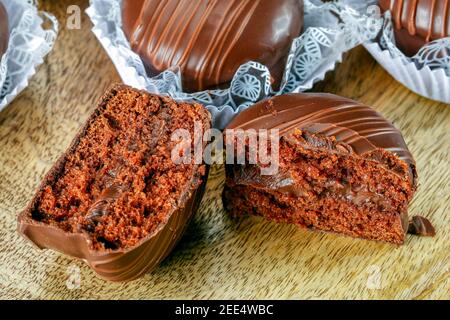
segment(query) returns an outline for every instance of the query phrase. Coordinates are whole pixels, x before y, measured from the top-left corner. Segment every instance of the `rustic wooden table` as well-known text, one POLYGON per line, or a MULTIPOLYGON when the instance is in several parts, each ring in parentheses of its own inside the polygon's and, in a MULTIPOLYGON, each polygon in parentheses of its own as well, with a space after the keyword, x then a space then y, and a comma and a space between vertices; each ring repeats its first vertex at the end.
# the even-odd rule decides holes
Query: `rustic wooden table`
POLYGON ((223 210, 220 197, 220 188, 223 182, 223 169, 213 167, 208 184, 208 190, 200 209, 178 247, 157 270, 134 282, 121 284, 106 282, 100 279, 82 262, 52 251, 38 251, 16 234, 16 216, 29 200, 43 175, 69 143, 77 129, 85 120, 95 101, 110 84, 120 80, 112 64, 90 30, 91 24, 84 15, 81 30, 67 30, 65 26, 67 5, 79 4, 84 11, 88 1, 41 1, 41 8, 55 14, 61 23, 61 29, 55 48, 30 82, 29 87, 10 105, 0 113, 0 294, 4 298, 229 298, 303 298, 346 299, 365 298, 450 298, 450 157, 450 106, 424 99, 409 91, 389 76, 361 47, 349 53, 342 64, 314 89, 334 93, 353 98, 373 106, 402 130, 418 165, 421 186, 410 208, 411 214, 428 216, 435 224, 438 235, 434 238, 409 237, 402 247, 301 230, 293 226, 274 224, 258 218, 230 219, 223 210))

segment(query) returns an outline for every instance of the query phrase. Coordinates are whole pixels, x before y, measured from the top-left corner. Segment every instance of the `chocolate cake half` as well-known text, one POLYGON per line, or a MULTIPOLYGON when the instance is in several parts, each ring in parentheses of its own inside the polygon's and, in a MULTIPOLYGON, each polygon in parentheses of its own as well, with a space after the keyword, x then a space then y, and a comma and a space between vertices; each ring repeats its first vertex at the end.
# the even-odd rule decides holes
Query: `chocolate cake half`
POLYGON ((105 94, 92 114, 65 154, 59 159, 44 179, 37 193, 27 208, 19 217, 19 231, 40 248, 50 248, 84 260, 103 278, 115 281, 131 280, 149 271, 165 258, 180 238, 189 220, 201 201, 207 170, 206 165, 194 161, 178 164, 172 160, 172 151, 177 142, 171 137, 176 130, 183 129, 193 134, 195 126, 201 126, 204 131, 210 128, 210 115, 204 107, 198 104, 178 103, 171 99, 136 90, 123 85, 116 85, 105 94))
POLYGON ((223 197, 225 207, 235 215, 248 214, 259 215, 278 222, 292 223, 300 226, 345 234, 351 236, 402 244, 408 229, 407 207, 417 187, 417 177, 415 163, 399 131, 378 113, 369 107, 348 99, 329 94, 288 94, 261 102, 240 113, 228 127, 226 131, 240 129, 245 131, 265 129, 279 129, 278 171, 272 175, 263 175, 261 171, 262 165, 257 161, 252 165, 247 157, 252 139, 242 140, 246 146, 239 151, 237 140, 232 135, 228 136, 227 147, 234 148, 236 158, 245 150, 245 163, 226 166, 227 179, 223 197))
POLYGON ((8 45, 9 37, 9 33, 8 16, 5 8, 3 4, 0 1, 0 59, 6 51, 8 45))

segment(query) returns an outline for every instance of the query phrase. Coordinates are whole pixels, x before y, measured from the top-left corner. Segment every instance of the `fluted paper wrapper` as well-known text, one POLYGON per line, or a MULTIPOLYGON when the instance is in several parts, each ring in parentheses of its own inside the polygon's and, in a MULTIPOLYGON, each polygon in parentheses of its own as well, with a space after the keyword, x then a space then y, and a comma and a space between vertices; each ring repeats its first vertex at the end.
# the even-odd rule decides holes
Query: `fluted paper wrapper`
POLYGON ((158 94, 167 94, 178 100, 193 101, 198 102, 206 106, 213 116, 213 123, 216 128, 223 128, 238 113, 258 101, 271 96, 292 92, 301 92, 312 88, 315 83, 324 79, 326 73, 334 69, 336 64, 342 60, 343 53, 360 44, 375 37, 379 32, 380 27, 366 24, 367 17, 348 6, 339 2, 327 3, 311 0, 305 0, 305 32, 293 41, 287 61, 283 80, 280 88, 276 90, 271 87, 270 74, 267 67, 257 62, 249 62, 241 66, 237 71, 229 87, 223 90, 211 90, 194 93, 184 93, 181 84, 181 75, 176 65, 153 78, 147 76, 142 60, 132 50, 122 30, 121 13, 121 0, 91 0, 87 12, 93 23, 93 31, 101 43, 116 67, 124 83, 134 87, 158 94))
MULTIPOLYGON (((399 82, 414 92, 427 98, 445 103, 450 104, 450 38, 446 38, 434 41, 426 45, 413 57, 409 57, 404 54, 397 48, 394 34, 391 13, 388 11, 379 18, 382 25, 380 35, 373 40, 365 43, 364 46, 383 68, 393 77, 399 82)), ((372 5, 378 2, 374 0, 342 0, 348 5, 352 7, 359 12, 367 12, 367 8, 372 5)))
POLYGON ((0 0, 3 4, 8 14, 9 28, 9 41, 7 51, 1 59, 0 66, 0 111, 6 106, 28 85, 28 81, 35 73, 38 66, 43 63, 44 57, 51 51, 57 35, 58 29, 58 24, 56 18, 51 14, 44 12, 38 12, 36 1, 16 0, 0 0), (44 29, 43 25, 48 22, 49 27, 44 29))
MULTIPOLYGON (((365 44, 366 48, 371 54, 386 71, 399 82, 414 92, 424 97, 445 103, 450 104, 450 67, 434 68, 430 68, 427 64, 420 68, 417 65, 416 61, 405 61, 404 57, 398 56, 394 58, 388 50, 382 50, 378 43, 365 44)), ((450 47, 450 43, 446 45, 450 47)))

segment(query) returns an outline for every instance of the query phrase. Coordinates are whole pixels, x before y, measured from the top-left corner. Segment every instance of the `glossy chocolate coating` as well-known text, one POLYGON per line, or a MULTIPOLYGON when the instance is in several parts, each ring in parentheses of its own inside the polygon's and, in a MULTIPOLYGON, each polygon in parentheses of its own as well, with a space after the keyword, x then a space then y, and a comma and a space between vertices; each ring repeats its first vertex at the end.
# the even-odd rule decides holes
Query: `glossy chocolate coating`
POLYGON ((378 0, 382 11, 391 10, 397 46, 408 56, 412 56, 418 52, 424 45, 431 41, 450 36, 450 0, 378 0))
POLYGON ((6 51, 7 49, 9 38, 9 33, 8 18, 6 10, 1 2, 0 3, 0 59, 6 51))
POLYGON ((149 73, 153 75, 173 66, 181 66, 184 91, 197 91, 222 86, 231 80, 239 66, 249 61, 258 61, 269 68, 277 83, 281 80, 283 67, 293 39, 301 34, 303 23, 303 5, 301 0, 193 0, 124 0, 122 10, 123 28, 133 50, 141 56, 147 66, 149 73))
POLYGON ((282 136, 290 133, 295 129, 302 129, 311 133, 320 134, 331 137, 335 137, 337 142, 341 142, 350 146, 353 151, 360 155, 368 154, 381 149, 388 151, 396 155, 405 162, 415 171, 415 162, 400 132, 388 120, 371 108, 349 99, 330 94, 320 93, 307 93, 303 94, 288 94, 272 98, 258 103, 236 116, 227 128, 256 129, 279 129, 282 136))
MULTIPOLYGON (((88 129, 89 125, 112 96, 111 92, 127 86, 117 85, 110 89, 100 101, 97 107, 87 121, 85 125, 77 135, 68 150, 63 154, 44 178, 37 193, 25 210, 18 216, 18 232, 41 249, 52 249, 71 256, 85 260, 90 267, 102 278, 112 281, 127 281, 135 279, 154 269, 171 251, 183 234, 191 218, 200 204, 205 188, 207 177, 207 171, 205 177, 194 175, 188 188, 183 191, 177 204, 168 215, 167 221, 161 223, 156 231, 142 239, 136 246, 125 249, 118 249, 92 250, 90 237, 85 229, 75 233, 65 231, 54 225, 43 223, 33 218, 33 211, 39 200, 39 196, 46 186, 52 184, 64 166, 66 154, 73 152, 82 137, 88 129)), ((105 214, 105 202, 111 201, 119 195, 122 190, 120 186, 113 185, 105 190, 89 210, 88 218, 93 220, 100 215, 105 214)))
MULTIPOLYGON (((284 138, 288 144, 297 144, 298 140, 292 140, 292 133, 301 130, 304 143, 311 148, 328 148, 335 153, 344 154, 352 153, 370 160, 377 161, 388 170, 392 170, 405 177, 411 186, 412 192, 411 197, 417 187, 417 176, 415 162, 402 136, 401 132, 380 114, 370 107, 344 97, 323 93, 304 93, 278 96, 258 103, 237 115, 226 129, 241 129, 245 130, 254 129, 279 129, 280 136, 284 138), (404 165, 398 168, 392 164, 403 161, 404 165), (324 140, 324 138, 333 138, 332 142, 324 140)), ((261 176, 259 168, 251 165, 235 166, 229 165, 227 169, 227 175, 236 185, 245 185, 263 189, 269 191, 276 191, 296 197, 302 197, 304 190, 295 184, 294 178, 287 172, 280 171, 277 175, 261 176)), ((382 197, 362 187, 356 191, 349 185, 344 186, 339 181, 330 181, 329 189, 358 205, 364 202, 368 199, 384 208, 389 209, 390 204, 382 197)), ((408 216, 406 210, 398 215, 405 233, 408 229, 408 216)))

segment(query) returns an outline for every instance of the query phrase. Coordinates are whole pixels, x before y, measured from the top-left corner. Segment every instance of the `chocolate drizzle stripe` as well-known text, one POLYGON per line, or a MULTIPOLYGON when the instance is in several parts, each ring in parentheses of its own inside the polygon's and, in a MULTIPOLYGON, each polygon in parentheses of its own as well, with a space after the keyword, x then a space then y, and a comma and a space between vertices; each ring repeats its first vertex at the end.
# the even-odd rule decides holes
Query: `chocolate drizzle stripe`
MULTIPOLYGON (((416 34, 416 31, 415 20, 417 12, 416 10, 417 0, 413 0, 413 5, 410 5, 410 9, 408 17, 407 25, 408 31, 409 29, 410 34, 416 34)), ((400 17, 402 13, 403 12, 399 12, 400 17)), ((403 0, 399 1, 403 3, 403 0)))
POLYGON ((0 0, 0 60, 6 51, 8 46, 9 38, 9 27, 7 11, 0 0))
POLYGON ((206 76, 211 77, 217 81, 219 81, 220 74, 216 64, 225 44, 227 34, 230 32, 232 27, 241 14, 245 12, 246 2, 241 2, 236 5, 234 0, 228 2, 228 8, 221 17, 220 23, 218 23, 218 27, 215 36, 211 38, 210 45, 206 49, 206 53, 203 57, 203 61, 199 63, 201 71, 198 80, 199 88, 204 86, 202 79, 206 76), (211 66, 208 68, 205 66, 211 66))
POLYGON ((199 64, 201 70, 199 75, 198 82, 198 86, 203 87, 203 83, 202 79, 208 74, 208 76, 213 78, 218 81, 220 74, 213 75, 212 72, 216 62, 217 64, 218 53, 222 50, 225 43, 225 38, 226 34, 230 31, 230 26, 232 26, 239 15, 240 11, 245 7, 245 3, 243 2, 237 4, 234 9, 235 0, 228 1, 228 6, 224 12, 218 25, 215 36, 210 39, 211 41, 206 49, 206 54, 202 58, 204 59, 199 64), (229 17, 230 21, 226 21, 225 17, 229 17), (207 68, 208 64, 209 65, 213 66, 213 68, 207 68), (215 63, 210 63, 212 59, 215 63))
MULTIPOLYGON (((174 41, 169 41, 171 46, 178 46, 183 39, 189 25, 192 21, 201 3, 193 1, 191 5, 195 6, 190 15, 181 15, 182 19, 179 19, 178 25, 172 32, 172 39, 175 38, 174 41)), ((180 57, 179 62, 181 64, 183 64, 187 57, 187 51, 184 55, 180 57)), ((173 53, 168 57, 168 61, 172 64, 175 57, 175 53, 173 53)), ((193 37, 189 40, 190 42, 189 46, 192 46, 192 43, 196 38, 193 37)), ((171 18, 172 19, 177 16, 174 13, 171 18)), ((166 47, 164 52, 168 52, 168 47, 166 47)), ((177 6, 177 9, 181 7, 177 6)), ((189 12, 189 10, 186 11, 189 12)))
POLYGON ((334 136, 338 142, 348 143, 358 154, 364 154, 382 148, 391 151, 408 164, 414 164, 414 160, 407 147, 400 132, 387 120, 374 110, 369 107, 348 99, 328 94, 291 94, 277 97, 259 103, 243 112, 228 127, 234 129, 279 129, 281 136, 286 135, 296 129, 307 130, 329 136, 334 136))
MULTIPOLYGON (((149 25, 148 28, 143 29, 143 27, 139 25, 136 30, 141 31, 137 33, 140 34, 144 29, 144 32, 140 38, 136 37, 136 39, 132 38, 132 42, 139 48, 141 49, 144 44, 141 40, 146 38, 151 39, 155 39, 156 35, 156 28, 153 27, 159 22, 163 15, 162 14, 165 8, 168 4, 168 2, 160 2, 157 6, 156 10, 155 11, 154 17, 158 17, 157 18, 156 20, 152 19, 149 21, 149 25), (159 7, 162 6, 162 8, 159 7)), ((148 51, 153 54, 156 49, 153 48, 153 46, 147 46, 148 51)), ((143 19, 143 15, 144 13, 142 10, 139 20, 143 19)), ((152 42, 149 43, 152 44, 152 42)))
MULTIPOLYGON (((229 56, 232 48, 236 45, 239 39, 242 35, 244 30, 247 26, 250 20, 257 8, 261 0, 256 0, 251 9, 247 11, 246 16, 241 20, 240 18, 241 23, 230 44, 223 54, 218 54, 216 59, 220 59, 218 65, 215 78, 216 82, 220 82, 220 76, 225 65, 225 62, 229 56)), ((225 44, 225 41, 222 41, 221 50, 217 52, 221 52, 225 44)), ((228 28, 231 29, 231 23, 228 28)), ((237 21, 237 15, 235 19, 237 21)), ((232 30, 227 30, 230 31, 232 30)))
POLYGON ((395 18, 395 24, 397 29, 400 29, 401 27, 401 23, 402 19, 401 15, 403 10, 403 1, 398 1, 394 6, 393 15, 395 18))
POLYGON ((449 2, 450 0, 445 0, 444 13, 444 15, 442 23, 441 37, 445 37, 448 25, 449 15, 448 17, 449 11, 449 2))
POLYGON ((381 129, 372 129, 362 130, 358 132, 367 138, 374 137, 387 134, 396 134, 396 130, 390 129, 385 129, 379 128, 381 129))
MULTIPOLYGON (((305 112, 306 115, 300 117, 293 120, 287 121, 280 124, 272 127, 274 129, 280 129, 283 133, 288 132, 302 123, 319 122, 319 120, 324 119, 319 116, 324 115, 328 116, 331 109, 337 114, 336 110, 349 109, 354 107, 354 105, 343 105, 335 108, 331 107, 309 113, 305 112)), ((316 109, 317 105, 313 103, 308 104, 297 106, 292 106, 288 109, 276 110, 277 115, 281 115, 284 117, 289 118, 289 114, 295 114, 308 108, 312 109, 316 109)), ((241 127, 250 127, 253 123, 257 123, 262 120, 266 119, 270 119, 273 115, 269 112, 268 114, 262 115, 258 118, 246 122, 246 123, 241 125, 241 127)), ((353 113, 355 109, 352 109, 347 112, 353 113)), ((354 121, 353 119, 350 121, 354 121)))
MULTIPOLYGON (((216 21, 217 28, 213 31, 212 29, 211 31, 214 35, 208 40, 210 40, 207 45, 205 45, 204 51, 205 53, 198 62, 198 65, 200 68, 199 76, 197 80, 198 82, 198 86, 202 88, 202 78, 204 77, 205 73, 209 73, 209 70, 204 66, 209 64, 208 63, 210 59, 211 54, 214 53, 215 48, 219 42, 225 35, 224 29, 225 29, 224 25, 226 22, 225 18, 228 14, 232 19, 235 13, 231 13, 233 9, 234 0, 228 2, 228 7, 224 11, 224 13, 219 21, 216 21)), ((239 10, 240 6, 235 9, 239 10)), ((211 6, 211 10, 213 10, 213 6, 211 6)), ((214 6, 217 2, 216 0, 214 6)), ((208 16, 208 14, 204 16, 208 16)))
MULTIPOLYGON (((182 67, 187 61, 194 47, 194 45, 200 35, 200 31, 206 23, 208 14, 212 11, 213 7, 210 5, 204 15, 200 18, 200 22, 197 25, 195 30, 190 38, 190 39, 186 47, 186 50, 183 52, 181 57, 178 63, 182 67)), ((180 34, 180 38, 184 38, 185 34, 181 33, 180 34)), ((173 65, 174 63, 173 59, 171 59, 169 64, 173 65)), ((194 12, 196 16, 198 11, 198 6, 194 12)), ((161 60, 161 64, 164 61, 165 60, 161 60)), ((187 29, 184 30, 187 32, 187 29)), ((159 66, 161 69, 161 65, 159 66)), ((175 50, 174 53, 175 55, 175 50)))
MULTIPOLYGON (((178 21, 182 22, 186 12, 189 10, 182 8, 179 1, 176 6, 172 14, 169 19, 168 23, 168 27, 164 29, 160 36, 158 41, 153 50, 152 54, 161 54, 172 66, 174 63, 175 53, 174 51, 170 52, 170 48, 172 45, 170 39, 170 35, 178 34, 180 40, 184 38, 184 34, 181 29, 177 29, 174 25, 178 21), (162 47, 162 43, 166 43, 169 45, 162 47)), ((177 26, 181 27, 184 25, 180 22, 177 26)), ((161 68, 161 65, 157 66, 161 68)), ((189 2, 187 5, 190 6, 189 2)), ((161 14, 165 13, 163 11, 161 14)))
POLYGON ((380 5, 383 10, 391 9, 395 28, 398 30, 405 28, 411 36, 419 36, 423 38, 425 42, 429 42, 441 38, 449 36, 450 30, 448 30, 449 22, 449 0, 412 0, 408 1, 402 0, 380 0, 380 5))
POLYGON ((435 18, 436 0, 432 0, 431 5, 430 11, 431 15, 429 22, 428 33, 426 37, 426 41, 428 42, 431 40, 434 24, 435 18))

